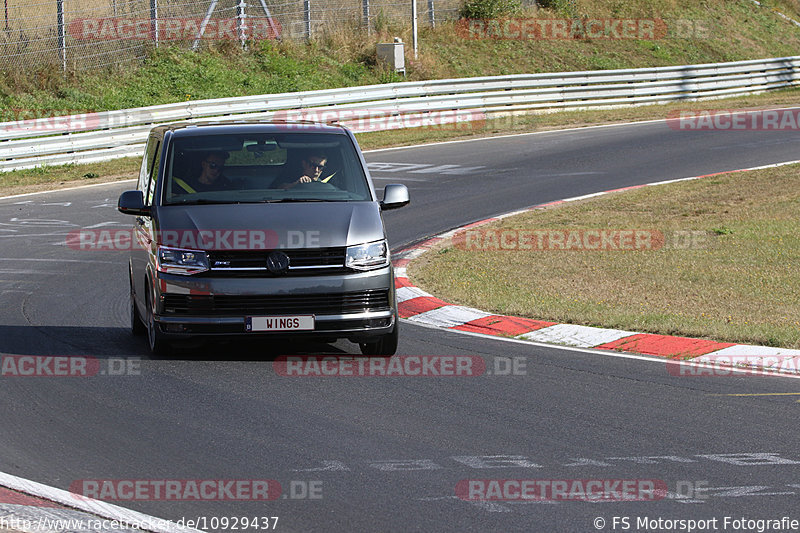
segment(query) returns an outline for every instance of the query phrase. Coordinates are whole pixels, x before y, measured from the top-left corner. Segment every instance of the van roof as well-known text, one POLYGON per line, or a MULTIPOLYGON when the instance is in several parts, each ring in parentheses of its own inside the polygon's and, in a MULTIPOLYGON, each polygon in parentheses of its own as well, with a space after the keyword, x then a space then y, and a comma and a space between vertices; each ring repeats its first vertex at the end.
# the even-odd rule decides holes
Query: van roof
POLYGON ((183 122, 159 125, 153 128, 153 132, 161 134, 170 131, 177 136, 188 136, 213 134, 252 133, 267 133, 276 132, 345 134, 347 128, 338 124, 327 124, 310 121, 275 121, 253 120, 223 120, 221 121, 197 122, 183 122))

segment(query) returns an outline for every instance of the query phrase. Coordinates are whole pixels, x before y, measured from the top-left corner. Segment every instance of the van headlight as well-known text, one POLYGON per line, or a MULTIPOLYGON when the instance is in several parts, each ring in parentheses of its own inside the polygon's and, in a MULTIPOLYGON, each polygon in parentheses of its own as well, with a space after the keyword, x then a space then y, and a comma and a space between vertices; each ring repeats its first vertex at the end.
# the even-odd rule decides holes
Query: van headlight
POLYGON ((157 252, 157 270, 161 272, 173 274, 189 275, 207 271, 209 270, 209 262, 206 252, 197 250, 182 249, 159 246, 157 252))
POLYGON ((387 240, 382 240, 364 244, 348 247, 346 255, 345 266, 352 269, 364 271, 384 267, 389 264, 389 250, 387 240))

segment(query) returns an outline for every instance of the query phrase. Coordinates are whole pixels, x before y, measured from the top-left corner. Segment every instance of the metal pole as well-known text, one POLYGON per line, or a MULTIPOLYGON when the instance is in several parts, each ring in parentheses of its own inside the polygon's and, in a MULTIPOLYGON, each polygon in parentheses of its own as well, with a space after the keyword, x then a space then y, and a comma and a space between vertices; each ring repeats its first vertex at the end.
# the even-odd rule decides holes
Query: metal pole
POLYGON ((64 14, 64 6, 63 4, 64 0, 57 0, 57 21, 58 43, 59 53, 62 64, 62 69, 65 73, 67 69, 66 60, 66 48, 65 37, 64 14))
POLYGON ((435 29, 435 0, 428 0, 429 22, 431 27, 435 29))
POLYGON ((246 11, 245 13, 246 5, 245 0, 239 0, 239 3, 237 5, 237 33, 239 37, 241 45, 243 50, 247 50, 246 39, 247 41, 247 36, 246 11))
POLYGON ((9 20, 8 11, 8 0, 4 0, 5 16, 5 29, 8 30, 10 29, 8 24, 9 20))
POLYGON ((192 46, 192 50, 195 51, 198 47, 201 39, 204 34, 206 28, 216 6, 219 0, 213 0, 210 5, 206 13, 202 22, 197 35, 194 41, 192 46))
POLYGON ((311 39, 311 7, 310 0, 304 0, 304 13, 305 33, 306 39, 311 39))
POLYGON ((362 0, 362 10, 363 24, 367 28, 368 36, 370 33, 370 9, 369 0, 362 0))
POLYGON ((417 4, 416 0, 412 0, 412 37, 414 54, 414 58, 417 59, 418 57, 418 39, 417 16, 417 4))
POLYGON ((280 39, 281 37, 277 27, 276 28, 275 22, 269 9, 265 1, 266 0, 260 0, 261 5, 268 19, 268 23, 272 31, 275 38, 280 39))
POLYGON ((156 48, 159 46, 159 32, 158 9, 158 5, 157 0, 150 0, 150 6, 151 28, 153 32, 153 36, 154 44, 156 48))

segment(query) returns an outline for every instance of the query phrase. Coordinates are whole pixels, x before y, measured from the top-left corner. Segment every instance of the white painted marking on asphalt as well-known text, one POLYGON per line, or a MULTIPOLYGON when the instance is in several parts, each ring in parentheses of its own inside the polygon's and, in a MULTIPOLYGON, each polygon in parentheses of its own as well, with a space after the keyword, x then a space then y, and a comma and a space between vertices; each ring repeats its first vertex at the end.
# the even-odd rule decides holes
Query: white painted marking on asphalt
POLYGON ((518 455, 485 455, 481 456, 450 456, 453 460, 475 469, 515 468, 542 468, 542 466, 529 460, 526 456, 518 455))
POLYGON ((101 227, 114 226, 128 227, 131 224, 126 224, 120 221, 107 221, 96 224, 92 225, 83 227, 83 229, 92 229, 101 227))
POLYGON ((437 173, 442 173, 446 170, 454 169, 460 167, 460 165, 444 164, 445 165, 432 166, 425 168, 417 170, 410 171, 410 173, 420 174, 437 173))
POLYGON ((493 315, 480 310, 462 306, 449 305, 421 313, 413 316, 408 319, 411 321, 418 322, 422 322, 440 327, 449 328, 460 325, 470 321, 493 315))
POLYGON ((661 464, 664 462, 669 461, 683 463, 688 463, 697 462, 696 460, 675 456, 645 456, 641 457, 607 457, 604 459, 614 460, 630 461, 639 464, 661 464), (657 459, 663 460, 661 462, 657 459))
POLYGON ((422 182, 429 182, 429 179, 421 178, 414 178, 402 176, 394 176, 390 177, 372 177, 373 181, 377 180, 396 181, 401 181, 422 182))
POLYGON ((602 175, 607 174, 606 172, 596 171, 584 171, 582 172, 569 172, 559 173, 541 174, 537 174, 537 177, 547 178, 548 177, 569 177, 573 176, 596 175, 602 175))
POLYGON ((322 463, 323 466, 319 467, 303 469, 294 469, 291 471, 298 472, 309 472, 332 471, 351 471, 343 462, 339 461, 327 460, 323 460, 322 463))
POLYGON ((407 471, 430 470, 436 470, 444 468, 429 459, 400 459, 398 460, 382 460, 372 461, 370 464, 371 467, 382 471, 407 471))
POLYGON ((0 258, 0 261, 20 261, 43 262, 66 263, 95 263, 114 264, 116 265, 120 263, 111 261, 78 260, 79 259, 58 259, 36 258, 0 258))
POLYGON ((582 467, 586 466, 605 467, 610 467, 615 465, 605 462, 592 459, 584 458, 573 458, 571 463, 560 465, 566 467, 582 467))
POLYGON ((544 342, 589 348, 637 334, 633 332, 568 324, 558 324, 521 335, 521 338, 544 342))
POLYGON ((756 485, 757 486, 742 486, 720 487, 705 487, 701 490, 706 494, 712 491, 723 491, 712 495, 715 497, 728 497, 761 496, 792 495, 796 493, 792 491, 770 492, 761 492, 772 487, 756 485))
MULTIPOLYGON (((507 134, 494 136, 478 137, 435 142, 413 145, 366 150, 364 153, 374 153, 443 145, 460 143, 481 142, 517 137, 565 133, 569 132, 611 128, 629 126, 635 126, 659 123, 665 123, 672 119, 652 119, 648 120, 586 126, 580 126, 568 128, 519 133, 507 134)), ((798 107, 790 107, 786 108, 777 108, 743 111, 742 114, 759 113, 766 111, 777 111, 799 109, 798 107)))
POLYGON ((366 165, 371 173, 376 172, 391 172, 408 171, 432 166, 433 165, 427 164, 398 163, 386 162, 370 162, 366 165))
POLYGON ((752 466, 775 465, 788 465, 786 464, 796 465, 800 464, 800 461, 796 461, 780 457, 778 453, 739 453, 735 454, 698 454, 697 456, 738 466, 752 466))
POLYGON ((77 226, 77 225, 65 220, 49 219, 39 219, 35 218, 31 219, 21 219, 13 216, 9 221, 16 224, 10 224, 17 226, 77 226))
POLYGON ((118 185, 122 183, 132 182, 136 182, 139 178, 132 178, 132 179, 113 181, 101 183, 84 185, 60 189, 27 193, 5 196, 0 196, 0 200, 6 200, 37 195, 46 194, 69 191, 79 190, 87 188, 101 187, 103 186, 118 185))

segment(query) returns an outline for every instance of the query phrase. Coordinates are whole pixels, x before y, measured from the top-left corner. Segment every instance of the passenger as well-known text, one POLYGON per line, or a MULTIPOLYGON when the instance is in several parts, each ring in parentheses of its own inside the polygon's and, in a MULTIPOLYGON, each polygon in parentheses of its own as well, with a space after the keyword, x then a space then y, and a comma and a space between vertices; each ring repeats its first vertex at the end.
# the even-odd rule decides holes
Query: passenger
POLYGON ((173 178, 173 192, 177 194, 188 194, 200 192, 228 190, 240 188, 235 182, 226 177, 223 173, 225 162, 229 157, 229 153, 224 151, 206 152, 200 161, 200 167, 199 172, 193 177, 185 180, 178 178, 173 178))

